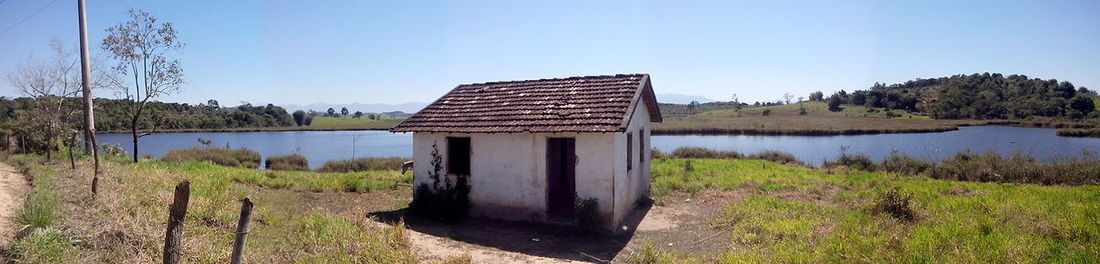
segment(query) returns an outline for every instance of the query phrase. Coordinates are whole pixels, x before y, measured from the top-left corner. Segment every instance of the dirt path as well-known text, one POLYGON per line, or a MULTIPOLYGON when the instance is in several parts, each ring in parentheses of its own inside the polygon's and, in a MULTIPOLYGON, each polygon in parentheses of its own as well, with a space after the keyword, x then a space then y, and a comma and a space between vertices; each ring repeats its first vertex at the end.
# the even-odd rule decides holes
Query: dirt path
POLYGON ((466 255, 475 263, 580 263, 623 262, 639 248, 647 244, 656 244, 667 249, 709 255, 718 255, 729 247, 722 235, 727 233, 713 230, 705 220, 718 212, 727 202, 742 199, 745 194, 738 192, 709 192, 694 199, 688 199, 661 206, 655 206, 637 210, 628 217, 628 222, 634 221, 632 231, 608 237, 593 237, 569 235, 569 229, 487 220, 472 220, 468 222, 449 224, 411 220, 406 223, 409 238, 422 260, 437 261, 448 257, 466 255))
POLYGON ((23 175, 15 168, 5 163, 0 163, 0 248, 8 248, 17 230, 15 219, 24 199, 24 195, 29 189, 28 183, 23 175))

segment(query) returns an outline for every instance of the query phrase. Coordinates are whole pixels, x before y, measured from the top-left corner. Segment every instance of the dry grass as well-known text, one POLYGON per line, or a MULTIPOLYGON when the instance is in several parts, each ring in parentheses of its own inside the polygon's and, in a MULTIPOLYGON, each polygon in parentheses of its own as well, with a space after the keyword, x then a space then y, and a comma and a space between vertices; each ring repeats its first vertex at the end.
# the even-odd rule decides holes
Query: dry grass
POLYGON ((62 231, 36 236, 43 242, 24 252, 68 252, 64 254, 52 254, 53 258, 20 258, 16 261, 38 261, 69 263, 159 263, 168 205, 171 201, 172 187, 180 181, 191 180, 192 190, 188 213, 184 223, 183 256, 185 263, 223 263, 228 261, 240 199, 250 197, 256 204, 245 256, 248 263, 281 263, 296 262, 319 263, 416 263, 403 226, 390 227, 378 226, 364 217, 368 211, 391 210, 410 196, 406 177, 378 178, 377 173, 347 174, 338 173, 288 172, 284 175, 272 175, 253 169, 216 166, 206 163, 148 161, 136 164, 126 162, 120 157, 108 157, 101 175, 100 194, 93 199, 88 192, 89 169, 87 159, 81 159, 80 170, 72 171, 61 165, 37 165, 42 159, 32 156, 15 156, 33 167, 33 175, 48 175, 53 183, 49 190, 62 198, 52 228, 62 231), (370 182, 391 181, 391 185, 406 187, 369 190, 367 194, 345 193, 343 187, 323 187, 329 184, 342 184, 349 181, 370 182), (287 189, 262 187, 265 182, 284 182, 287 189))
POLYGON ((351 160, 330 161, 325 163, 318 171, 327 172, 353 172, 379 170, 400 170, 404 162, 412 159, 409 158, 389 157, 387 158, 363 158, 351 160))
POLYGON ((271 170, 286 170, 309 171, 309 165, 308 160, 305 156, 298 154, 286 155, 269 157, 265 162, 265 168, 271 170))
POLYGON ((194 147, 196 148, 178 149, 170 151, 161 159, 165 161, 203 161, 225 166, 235 167, 258 168, 260 161, 260 154, 255 151, 247 149, 208 148, 200 147, 194 147))

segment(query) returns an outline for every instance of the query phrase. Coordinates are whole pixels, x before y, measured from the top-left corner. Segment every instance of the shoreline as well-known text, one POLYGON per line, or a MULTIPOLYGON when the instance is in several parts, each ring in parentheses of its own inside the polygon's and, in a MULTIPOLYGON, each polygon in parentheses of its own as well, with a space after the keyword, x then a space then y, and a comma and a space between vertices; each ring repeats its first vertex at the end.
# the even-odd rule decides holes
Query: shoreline
MULTIPOLYGON (((1089 131, 1100 131, 1100 127, 1081 122, 1056 121, 1012 120, 937 120, 945 123, 938 127, 918 128, 899 128, 865 129, 858 128, 846 129, 752 129, 709 127, 684 129, 672 128, 662 128, 656 127, 652 129, 652 135, 752 135, 775 136, 826 136, 925 133, 937 133, 955 131, 964 126, 981 126, 998 125, 1031 128, 1040 128, 1055 129, 1058 136, 1067 137, 1085 137, 1100 138, 1100 132, 1089 131)), ((158 131, 155 133, 236 133, 259 132, 297 132, 320 131, 389 131, 388 127, 324 127, 320 128, 298 127, 255 127, 251 128, 207 129, 171 129, 158 131)), ((96 131, 97 134, 129 134, 129 130, 96 131)))

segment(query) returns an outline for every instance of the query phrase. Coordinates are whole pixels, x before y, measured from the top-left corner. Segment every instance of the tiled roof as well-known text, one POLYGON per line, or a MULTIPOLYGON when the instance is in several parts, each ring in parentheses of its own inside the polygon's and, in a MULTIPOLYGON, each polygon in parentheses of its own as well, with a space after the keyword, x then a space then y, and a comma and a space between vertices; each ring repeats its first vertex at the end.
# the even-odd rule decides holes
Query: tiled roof
POLYGON ((504 133, 603 132, 615 132, 624 131, 635 106, 646 106, 653 122, 661 121, 655 97, 647 74, 622 75, 593 76, 517 81, 464 84, 458 86, 411 117, 391 129, 392 132, 504 133))

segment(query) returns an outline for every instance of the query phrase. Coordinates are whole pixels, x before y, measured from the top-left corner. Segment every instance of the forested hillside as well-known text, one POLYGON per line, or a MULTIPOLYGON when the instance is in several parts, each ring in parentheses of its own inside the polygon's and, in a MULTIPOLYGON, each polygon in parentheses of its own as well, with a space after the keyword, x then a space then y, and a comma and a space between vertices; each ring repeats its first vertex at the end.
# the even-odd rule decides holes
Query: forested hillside
POLYGON ((1024 119, 1034 117, 1058 117, 1074 119, 1095 118, 1100 114, 1096 110, 1097 93, 1084 87, 1077 87, 1068 81, 1046 80, 1020 75, 1005 76, 997 72, 926 79, 918 79, 898 84, 887 85, 876 83, 868 90, 859 90, 849 93, 842 90, 828 97, 827 101, 833 110, 839 110, 839 105, 858 105, 891 109, 898 109, 927 114, 937 119, 1024 119))

